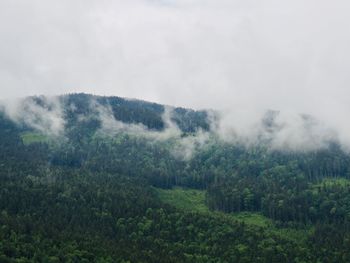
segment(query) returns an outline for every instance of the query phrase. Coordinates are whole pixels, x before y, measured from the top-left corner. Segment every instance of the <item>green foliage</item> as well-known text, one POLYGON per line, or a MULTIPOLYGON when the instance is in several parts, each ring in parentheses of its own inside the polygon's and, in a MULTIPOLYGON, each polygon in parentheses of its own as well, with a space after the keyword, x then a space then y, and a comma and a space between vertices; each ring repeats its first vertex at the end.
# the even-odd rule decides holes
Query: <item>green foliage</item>
POLYGON ((42 134, 34 132, 25 132, 21 134, 21 138, 22 138, 24 144, 26 145, 34 143, 44 143, 48 142, 48 137, 42 134))
MULTIPOLYGON (((161 117, 165 107, 161 105, 112 97, 93 97, 83 94, 75 94, 59 98, 64 102, 65 132, 62 137, 48 143, 48 138, 27 127, 16 124, 0 112, 0 262, 262 262, 340 262, 350 262, 350 189, 348 181, 350 174, 350 156, 335 145, 314 152, 298 153, 268 151, 264 145, 258 145, 247 148, 238 144, 229 144, 212 135, 207 146, 196 152, 191 160, 176 159, 172 151, 176 146, 177 140, 159 141, 122 132, 110 136, 100 133, 101 123, 91 105, 91 98, 103 105, 109 105, 115 118, 126 123, 142 124, 152 130, 161 130, 165 127, 161 117)), ((185 138, 198 129, 209 129, 206 113, 177 108, 173 119, 180 127, 185 138)))
POLYGON ((187 189, 179 187, 175 187, 172 189, 155 189, 158 193, 160 200, 165 203, 169 204, 175 207, 183 210, 201 212, 209 212, 208 208, 205 204, 205 191, 198 190, 194 189, 187 189))
POLYGON ((217 215, 231 219, 235 221, 242 222, 246 224, 251 225, 262 227, 267 227, 272 225, 272 221, 264 216, 258 213, 245 212, 235 213, 230 213, 228 214, 215 211, 210 211, 205 202, 206 198, 205 195, 206 195, 205 191, 201 190, 191 189, 179 187, 175 187, 171 189, 163 189, 155 188, 158 193, 160 200, 165 203, 173 206, 179 209, 187 211, 193 211, 202 213, 207 214, 217 215))
POLYGON ((245 224, 258 226, 261 227, 272 227, 273 225, 272 221, 261 214, 259 213, 245 212, 241 212, 239 213, 234 213, 230 214, 232 218, 232 219, 236 220, 240 222, 244 222, 245 224))
POLYGON ((333 186, 349 187, 350 185, 350 180, 346 178, 329 178, 325 177, 327 178, 321 179, 323 180, 319 183, 313 185, 314 188, 316 189, 320 187, 335 187, 333 186))

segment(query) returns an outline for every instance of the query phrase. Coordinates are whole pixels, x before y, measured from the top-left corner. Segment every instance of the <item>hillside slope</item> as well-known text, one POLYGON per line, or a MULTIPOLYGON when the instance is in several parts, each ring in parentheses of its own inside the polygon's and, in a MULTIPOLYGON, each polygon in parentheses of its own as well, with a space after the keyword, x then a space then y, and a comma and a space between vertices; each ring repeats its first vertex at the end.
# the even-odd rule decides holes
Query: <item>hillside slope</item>
POLYGON ((26 98, 9 111, 8 107, 0 115, 0 261, 5 262, 350 262, 349 246, 350 230, 350 155, 334 142, 325 148, 309 151, 290 151, 272 150, 264 143, 247 146, 239 142, 223 140, 213 129, 212 113, 179 108, 115 97, 103 97, 84 94, 73 94, 53 98, 37 97, 26 98))

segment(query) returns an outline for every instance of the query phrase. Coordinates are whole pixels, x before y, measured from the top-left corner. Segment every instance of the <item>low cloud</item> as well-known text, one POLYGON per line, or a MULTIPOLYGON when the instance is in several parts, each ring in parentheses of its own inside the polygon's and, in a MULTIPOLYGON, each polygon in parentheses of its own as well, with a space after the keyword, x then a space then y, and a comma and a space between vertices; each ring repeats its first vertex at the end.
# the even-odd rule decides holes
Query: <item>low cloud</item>
POLYGON ((164 111, 162 115, 162 119, 164 124, 164 129, 160 131, 152 130, 148 129, 144 124, 125 123, 118 120, 114 117, 113 111, 110 105, 103 105, 94 100, 92 100, 90 105, 97 113, 96 117, 101 121, 101 127, 99 133, 105 136, 114 136, 120 133, 126 133, 144 138, 148 140, 152 143, 157 143, 172 142, 171 152, 177 159, 187 160, 191 159, 194 153, 202 148, 209 140, 209 132, 206 132, 200 129, 195 133, 190 135, 184 135, 180 129, 172 119, 174 107, 166 106, 164 107, 164 111))
MULTIPOLYGON (((77 115, 77 121, 82 122, 94 119, 99 121, 101 125, 97 133, 103 136, 115 136, 121 133, 125 133, 147 139, 152 143, 172 143, 171 152, 177 158, 189 161, 196 152, 201 150, 214 138, 219 139, 227 143, 244 145, 249 148, 262 144, 270 150, 289 151, 316 151, 320 149, 325 149, 332 143, 339 143, 345 151, 349 151, 350 145, 347 136, 311 115, 269 110, 257 115, 254 111, 249 112, 244 108, 234 112, 228 111, 207 111, 210 127, 209 132, 199 128, 195 133, 185 135, 173 120, 175 107, 165 106, 162 118, 165 127, 160 131, 150 129, 141 123, 126 123, 116 119, 112 107, 107 103, 101 104, 97 99, 86 97, 89 103, 87 114, 77 115)), ((64 97, 49 97, 41 96, 14 100, 7 100, 0 103, 6 115, 19 125, 32 128, 46 135, 56 137, 64 135, 66 122, 65 107, 73 113, 77 110, 77 106, 73 104, 68 105, 64 104, 64 97)))
POLYGON ((213 130, 219 138, 228 143, 234 143, 244 145, 247 147, 252 147, 263 144, 271 150, 288 151, 314 151, 327 148, 332 143, 339 143, 347 152, 350 148, 350 146, 344 139, 343 141, 336 129, 318 119, 313 116, 299 113, 268 110, 259 114, 253 112, 237 113, 227 112, 219 114, 218 120, 216 120, 213 130))
MULTIPOLYGON (((346 148, 350 148, 350 125, 348 119, 350 111, 349 75, 347 70, 350 66, 349 1, 303 0, 287 1, 267 0, 263 1, 251 0, 104 0, 48 1, 32 0, 1 0, 0 7, 0 98, 43 94, 48 95, 75 92, 82 92, 142 99, 170 105, 199 109, 213 109, 222 112, 217 132, 223 139, 245 141, 246 145, 254 144, 262 132, 264 137, 274 136, 270 141, 272 148, 303 149, 313 149, 327 145, 328 137, 332 136, 346 148), (276 132, 266 132, 260 123, 269 108, 281 112, 276 118, 276 132), (310 127, 304 126, 303 113, 311 116, 317 121, 310 127)), ((54 125, 55 121, 44 121, 43 130, 54 125)), ((48 119, 59 119, 59 114, 54 114, 48 119)), ((34 108, 33 112, 43 110, 34 108)), ((36 125, 34 118, 31 123, 36 125)))
POLYGON ((64 128, 65 123, 63 115, 63 111, 61 103, 58 97, 47 97, 41 96, 39 97, 31 97, 20 99, 6 100, 1 102, 2 107, 6 115, 16 123, 20 125, 29 127, 42 133, 46 135, 53 136, 58 136, 63 134, 64 128))

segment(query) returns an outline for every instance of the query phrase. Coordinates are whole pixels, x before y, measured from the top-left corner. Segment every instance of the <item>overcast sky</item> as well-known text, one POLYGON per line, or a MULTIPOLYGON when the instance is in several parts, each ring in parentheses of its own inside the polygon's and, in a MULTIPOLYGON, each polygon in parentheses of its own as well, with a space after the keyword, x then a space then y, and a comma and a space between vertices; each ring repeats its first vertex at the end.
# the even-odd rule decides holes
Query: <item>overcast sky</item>
POLYGON ((0 0, 0 98, 40 94, 58 94, 70 92, 85 92, 104 95, 113 95, 143 99, 169 104, 198 108, 233 108, 259 110, 268 108, 311 113, 331 119, 337 113, 343 121, 350 111, 350 73, 350 1, 300 0, 289 1, 277 0, 122 0, 0 0))

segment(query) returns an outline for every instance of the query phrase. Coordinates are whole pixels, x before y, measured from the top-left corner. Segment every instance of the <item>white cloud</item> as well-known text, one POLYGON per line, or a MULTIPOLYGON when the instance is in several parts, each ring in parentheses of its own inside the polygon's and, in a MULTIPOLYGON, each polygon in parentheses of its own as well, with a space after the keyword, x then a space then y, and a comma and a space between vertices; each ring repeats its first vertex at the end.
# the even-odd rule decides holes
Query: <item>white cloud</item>
POLYGON ((63 116, 63 111, 61 107, 61 103, 58 98, 54 97, 48 97, 40 96, 42 97, 20 99, 6 100, 1 102, 0 105, 3 109, 6 115, 12 119, 12 120, 21 125, 23 124, 41 132, 47 135, 53 136, 57 136, 61 135, 64 130, 64 126, 65 122, 63 116))
POLYGON ((2 0, 0 6, 0 98, 40 94, 58 94, 76 91, 140 98, 168 104, 199 108, 217 108, 228 112, 225 125, 244 134, 249 133, 266 109, 274 109, 293 114, 306 113, 313 115, 332 130, 336 130, 341 141, 350 146, 350 128, 347 119, 350 112, 349 75, 347 71, 350 66, 350 31, 348 27, 350 20, 348 13, 350 2, 343 0, 328 1, 324 0, 293 1, 213 0, 74 0, 48 1, 2 0))

